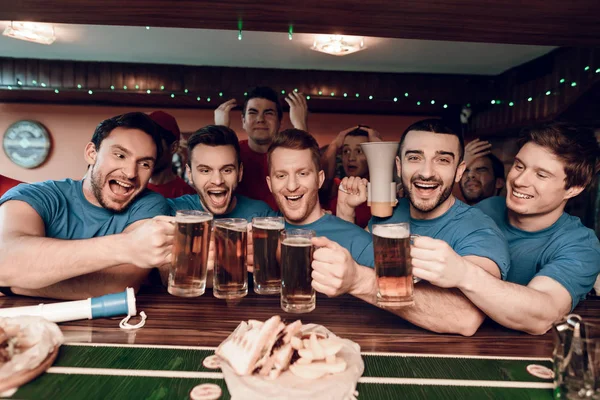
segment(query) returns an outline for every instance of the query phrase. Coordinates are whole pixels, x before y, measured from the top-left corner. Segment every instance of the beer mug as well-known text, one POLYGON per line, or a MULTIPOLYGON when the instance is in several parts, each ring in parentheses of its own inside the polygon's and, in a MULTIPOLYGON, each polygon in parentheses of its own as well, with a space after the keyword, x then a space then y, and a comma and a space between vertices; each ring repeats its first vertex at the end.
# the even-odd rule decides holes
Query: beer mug
POLYGON ((280 232, 284 229, 285 223, 283 217, 255 217, 252 221, 252 234, 254 258, 254 270, 253 274, 254 284, 254 291, 258 294, 273 294, 280 293, 281 287, 280 249, 280 232))
POLYGON ((281 249, 281 307, 285 312, 292 313, 305 313, 313 311, 316 306, 316 299, 315 290, 311 287, 312 277, 312 266, 314 247, 311 242, 311 238, 315 237, 315 231, 303 229, 283 230, 280 235, 281 249))
POLYGON ((554 340, 553 362, 554 366, 554 395, 556 399, 600 399, 600 325, 583 321, 579 315, 571 314, 561 321, 554 324, 552 329, 554 340))
POLYGON ((378 290, 376 301, 378 306, 394 308, 413 305, 413 281, 410 248, 411 239, 409 223, 380 224, 372 227, 375 268, 378 290))
POLYGON ((247 227, 247 220, 240 218, 225 218, 214 221, 213 233, 215 250, 213 285, 213 295, 218 298, 225 299, 231 299, 240 298, 246 296, 248 291, 248 277, 246 265, 247 227))
POLYGON ((201 296, 205 292, 207 273, 207 264, 213 217, 211 213, 193 210, 178 210, 175 217, 176 230, 173 249, 173 260, 170 270, 168 282, 168 292, 173 295, 183 297, 194 297, 201 296))

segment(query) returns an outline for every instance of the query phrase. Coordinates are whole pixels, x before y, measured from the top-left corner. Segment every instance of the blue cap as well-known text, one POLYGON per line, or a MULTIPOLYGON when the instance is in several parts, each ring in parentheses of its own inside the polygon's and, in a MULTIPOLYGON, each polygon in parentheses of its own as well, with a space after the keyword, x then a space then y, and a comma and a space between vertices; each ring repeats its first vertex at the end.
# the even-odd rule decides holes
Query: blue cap
POLYGON ((91 298, 91 310, 92 318, 100 318, 126 315, 131 316, 136 315, 135 296, 132 288, 128 288, 123 292, 114 294, 110 294, 95 298, 91 298))

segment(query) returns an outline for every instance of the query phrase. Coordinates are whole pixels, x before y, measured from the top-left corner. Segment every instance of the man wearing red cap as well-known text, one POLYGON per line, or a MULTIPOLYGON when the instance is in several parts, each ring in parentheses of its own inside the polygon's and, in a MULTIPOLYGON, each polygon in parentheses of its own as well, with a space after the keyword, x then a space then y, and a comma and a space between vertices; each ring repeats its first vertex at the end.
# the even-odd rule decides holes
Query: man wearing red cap
POLYGON ((177 151, 181 134, 175 118, 171 115, 163 111, 154 111, 148 115, 152 120, 162 128, 162 140, 164 149, 162 157, 157 162, 152 176, 147 186, 147 188, 160 194, 166 198, 176 198, 186 194, 196 194, 196 191, 180 177, 173 172, 172 163, 173 154, 177 151))

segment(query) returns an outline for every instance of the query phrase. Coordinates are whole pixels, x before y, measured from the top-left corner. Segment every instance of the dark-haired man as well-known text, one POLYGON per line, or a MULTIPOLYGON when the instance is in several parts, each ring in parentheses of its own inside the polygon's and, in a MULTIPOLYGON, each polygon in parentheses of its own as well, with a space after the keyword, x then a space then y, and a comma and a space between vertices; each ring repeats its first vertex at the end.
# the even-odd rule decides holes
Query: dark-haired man
POLYGON ((85 147, 85 158, 90 168, 83 180, 48 181, 18 186, 8 191, 0 200, 0 291, 5 294, 15 294, 67 299, 78 299, 121 291, 130 286, 137 288, 146 277, 150 269, 170 262, 174 229, 169 217, 160 216, 170 213, 164 197, 145 189, 156 161, 161 155, 161 138, 156 125, 145 113, 130 113, 105 120, 98 125, 91 140, 85 147))
POLYGON ((466 169, 460 181, 460 187, 461 193, 467 204, 474 205, 483 200, 493 196, 497 196, 505 185, 504 165, 489 149, 491 146, 488 142, 475 139, 465 146, 465 159, 466 169))
MULTIPOLYGON (((361 143, 377 141, 380 141, 378 132, 366 126, 359 125, 340 132, 327 148, 321 159, 322 168, 325 172, 325 182, 322 189, 326 198, 326 208, 330 210, 335 216, 337 207, 337 194, 341 180, 335 177, 336 157, 337 153, 341 151, 342 161, 345 176, 350 177, 355 177, 363 179, 369 179, 369 171, 366 157, 362 150, 361 143)), ((364 203, 355 208, 355 223, 362 228, 366 227, 371 217, 370 208, 364 203)))
POLYGON ((493 218, 507 238, 511 257, 511 267, 506 282, 494 280, 476 270, 469 268, 457 271, 464 277, 460 289, 466 296, 490 317, 505 326, 534 334, 543 334, 551 328, 552 324, 567 315, 591 289, 600 270, 600 244, 593 230, 584 227, 579 219, 563 212, 567 201, 581 193, 592 181, 598 172, 599 146, 592 130, 563 123, 547 123, 523 130, 520 149, 507 176, 507 198, 495 197, 482 201, 476 206, 493 218))
POLYGON ((187 173, 196 188, 197 194, 187 195, 173 199, 168 199, 169 204, 174 212, 183 209, 191 209, 211 212, 215 218, 243 218, 249 221, 254 217, 274 215, 274 211, 263 201, 253 199, 235 193, 244 173, 244 166, 240 159, 240 146, 235 132, 224 126, 210 125, 200 129, 191 136, 188 141, 188 163, 186 167, 187 173))
POLYGON ((161 159, 157 160, 152 177, 151 177, 147 187, 151 190, 161 194, 164 198, 174 198, 188 194, 195 194, 195 190, 180 177, 175 174, 173 170, 173 155, 178 151, 181 133, 175 118, 171 115, 163 111, 154 111, 148 115, 159 127, 161 132, 163 148, 161 159))
MULTIPOLYGON (((501 232, 492 220, 477 209, 464 204, 452 195, 453 184, 460 180, 465 167, 463 159, 464 144, 462 136, 436 118, 419 121, 408 127, 401 138, 396 159, 397 173, 401 176, 406 198, 400 198, 391 217, 384 219, 373 217, 369 225, 383 223, 410 222, 411 233, 421 236, 415 238, 411 247, 411 256, 414 276, 423 280, 414 287, 415 306, 391 311, 415 324, 433 331, 469 335, 474 334, 485 318, 484 314, 467 299, 457 288, 461 281, 461 275, 452 275, 456 269, 466 265, 481 271, 494 279, 505 278, 509 268, 509 256, 506 242, 501 232)), ((315 254, 315 258, 330 257, 321 261, 329 263, 328 268, 342 277, 344 284, 338 287, 325 281, 318 283, 323 285, 324 294, 337 295, 349 288, 350 293, 374 304, 377 287, 374 271, 349 260, 340 249, 330 248, 331 255, 315 254)), ((361 180, 355 180, 357 187, 345 188, 356 195, 339 192, 338 213, 366 201, 366 190, 361 180)))
MULTIPOLYGON (((249 138, 240 142, 240 153, 241 161, 247 168, 246 173, 238 188, 240 194, 263 201, 270 205, 273 209, 277 209, 277 205, 266 184, 266 178, 268 174, 267 158, 266 154, 274 135, 279 132, 283 116, 283 112, 278 94, 272 89, 268 87, 257 87, 248 92, 243 105, 242 114, 243 127, 249 138)), ((307 131, 307 106, 305 97, 300 93, 292 92, 284 99, 290 107, 290 120, 295 128, 307 131)), ((215 124, 229 126, 231 109, 237 105, 236 100, 232 99, 218 106, 215 112, 215 124)))

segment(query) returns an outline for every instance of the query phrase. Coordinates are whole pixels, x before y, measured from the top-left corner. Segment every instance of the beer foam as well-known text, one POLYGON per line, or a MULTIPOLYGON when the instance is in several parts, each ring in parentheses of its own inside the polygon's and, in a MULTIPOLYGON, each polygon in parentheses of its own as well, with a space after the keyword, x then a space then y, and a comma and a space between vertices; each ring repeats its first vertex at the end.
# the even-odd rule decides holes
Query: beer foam
POLYGON ((247 222, 242 223, 238 223, 229 221, 223 221, 215 220, 214 225, 214 226, 219 228, 223 228, 236 231, 239 232, 246 232, 247 230, 247 222))
POLYGON ((373 229, 373 235, 390 239, 401 239, 410 237, 410 233, 409 229, 405 226, 397 225, 372 225, 373 229))
POLYGON ((275 230, 281 230, 285 228, 284 223, 277 221, 270 221, 266 220, 268 221, 261 221, 253 222, 253 227, 260 228, 258 229, 275 230))
POLYGON ((201 223, 209 221, 210 221, 214 218, 210 215, 199 216, 191 215, 179 215, 175 217, 175 219, 177 223, 201 223))
POLYGON ((300 247, 307 247, 312 245, 310 238, 300 237, 288 237, 282 241, 282 244, 287 246, 300 247))

